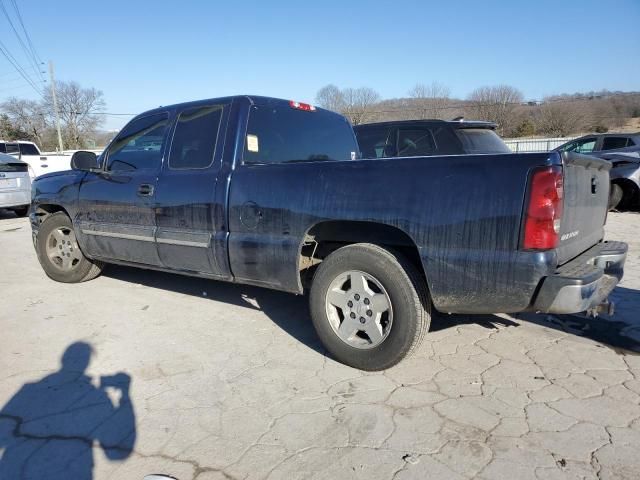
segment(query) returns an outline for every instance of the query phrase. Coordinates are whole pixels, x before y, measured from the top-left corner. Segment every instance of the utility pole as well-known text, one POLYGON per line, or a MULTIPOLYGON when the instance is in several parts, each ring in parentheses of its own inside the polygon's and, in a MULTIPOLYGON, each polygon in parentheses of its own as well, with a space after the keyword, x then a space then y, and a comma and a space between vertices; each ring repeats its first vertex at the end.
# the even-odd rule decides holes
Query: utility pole
POLYGON ((61 154, 64 150, 61 132, 59 112, 58 107, 54 74, 54 68, 53 63, 50 59, 49 64, 49 68, 51 89, 54 111, 55 116, 59 147, 60 152, 61 154))

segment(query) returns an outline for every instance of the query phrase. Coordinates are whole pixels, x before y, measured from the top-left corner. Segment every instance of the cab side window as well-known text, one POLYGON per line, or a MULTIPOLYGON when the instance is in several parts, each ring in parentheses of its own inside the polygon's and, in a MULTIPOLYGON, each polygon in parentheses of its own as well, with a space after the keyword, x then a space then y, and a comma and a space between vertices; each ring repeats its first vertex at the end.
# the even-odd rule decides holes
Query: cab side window
POLYGON ((169 158, 169 168, 174 169, 200 169, 209 167, 213 161, 217 138, 224 106, 220 105, 213 105, 188 109, 180 113, 173 138, 169 158))
POLYGON ((167 113, 160 113, 143 117, 132 121, 123 129, 110 146, 107 156, 107 171, 133 171, 143 169, 158 169, 161 164, 167 129, 169 121, 167 113))

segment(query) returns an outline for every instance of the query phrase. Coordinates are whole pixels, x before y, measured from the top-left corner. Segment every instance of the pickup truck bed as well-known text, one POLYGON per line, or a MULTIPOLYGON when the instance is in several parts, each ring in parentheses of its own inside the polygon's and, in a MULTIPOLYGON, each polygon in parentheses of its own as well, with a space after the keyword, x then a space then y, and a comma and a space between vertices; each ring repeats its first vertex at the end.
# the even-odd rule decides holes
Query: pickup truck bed
POLYGON ((35 181, 31 216, 36 250, 46 273, 59 281, 83 281, 97 274, 104 263, 117 263, 262 286, 301 294, 309 287, 312 318, 318 334, 331 353, 344 362, 365 369, 388 368, 414 349, 428 326, 431 309, 455 313, 489 313, 534 310, 562 313, 598 308, 622 275, 626 244, 602 244, 608 192, 608 163, 594 158, 559 153, 460 155, 359 160, 353 131, 341 116, 306 105, 261 97, 231 97, 165 107, 143 114, 124 128, 100 158, 75 154, 73 171, 43 176, 35 181), (210 118, 218 131, 217 138, 203 142, 195 122, 210 118), (194 164, 207 141, 209 155, 201 165, 194 164), (141 168, 142 163, 158 157, 154 168, 141 168), (134 148, 137 134, 142 149, 134 148), (194 121, 190 131, 181 125, 194 121))

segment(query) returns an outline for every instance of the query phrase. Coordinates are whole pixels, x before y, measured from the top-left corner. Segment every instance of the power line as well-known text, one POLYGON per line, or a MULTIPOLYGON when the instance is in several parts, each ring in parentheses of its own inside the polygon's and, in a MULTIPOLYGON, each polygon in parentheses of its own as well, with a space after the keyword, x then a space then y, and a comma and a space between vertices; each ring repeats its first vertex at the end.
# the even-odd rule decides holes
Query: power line
POLYGON ((18 6, 15 0, 10 0, 13 6, 21 26, 26 38, 31 51, 38 64, 42 65, 43 63, 35 48, 30 36, 26 28, 21 14, 18 6))
POLYGON ((28 76, 23 67, 22 67, 8 50, 4 44, 0 40, 0 53, 2 53, 9 62, 27 82, 31 85, 34 90, 39 95, 44 98, 42 93, 33 81, 30 76, 28 76))
POLYGON ((38 62, 33 52, 31 52, 18 32, 10 16, 8 11, 5 6, 3 0, 0 0, 0 9, 4 14, 20 45, 27 59, 33 66, 35 71, 43 82, 44 78, 38 66, 38 62))

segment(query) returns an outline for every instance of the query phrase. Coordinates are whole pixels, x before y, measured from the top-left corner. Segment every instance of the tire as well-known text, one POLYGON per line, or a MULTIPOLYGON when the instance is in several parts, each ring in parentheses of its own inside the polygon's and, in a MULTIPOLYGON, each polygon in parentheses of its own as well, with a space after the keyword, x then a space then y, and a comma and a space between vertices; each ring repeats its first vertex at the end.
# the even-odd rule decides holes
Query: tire
POLYGON ((617 208, 620 204, 624 196, 624 192, 621 186, 617 184, 611 184, 609 199, 609 203, 608 206, 609 210, 613 210, 617 208))
POLYGON ((25 217, 27 214, 29 210, 29 206, 27 205, 28 206, 24 206, 12 209, 16 216, 21 217, 25 217))
POLYGON ((315 272, 309 298, 312 321, 319 338, 333 357, 343 363, 362 370, 373 371, 383 370, 391 367, 416 350, 429 328, 431 316, 431 304, 426 283, 415 267, 400 253, 372 244, 361 243, 342 247, 326 257, 315 272), (364 284, 364 288, 357 287, 364 284))
POLYGON ((63 211, 49 215, 40 226, 35 244, 38 259, 47 276, 56 281, 66 283, 77 283, 90 280, 98 276, 102 271, 104 266, 102 262, 92 261, 84 256, 78 245, 71 220, 63 211))

